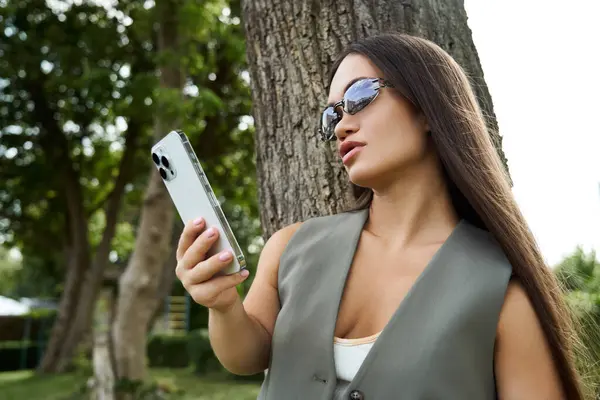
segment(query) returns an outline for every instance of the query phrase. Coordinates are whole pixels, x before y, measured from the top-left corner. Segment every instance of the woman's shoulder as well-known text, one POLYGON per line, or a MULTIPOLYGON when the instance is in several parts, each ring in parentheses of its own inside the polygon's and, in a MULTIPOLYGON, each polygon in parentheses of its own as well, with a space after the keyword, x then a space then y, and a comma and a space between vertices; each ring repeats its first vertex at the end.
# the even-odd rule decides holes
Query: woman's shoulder
POLYGON ((298 230, 303 224, 303 222, 296 222, 291 224, 287 225, 273 233, 266 242, 261 252, 258 268, 266 269, 268 274, 275 285, 276 285, 277 278, 281 256, 283 255, 291 239, 298 230))
MULTIPOLYGON (((498 326, 499 340, 503 341, 506 337, 509 342, 512 337, 526 339, 542 333, 538 317, 531 300, 525 288, 520 279, 516 277, 512 277, 508 283, 500 315, 498 326)), ((534 340, 538 341, 539 337, 534 340)))
POLYGON ((314 241, 314 235, 326 235, 326 231, 336 225, 336 220, 343 218, 346 213, 338 213, 338 214, 318 216, 311 217, 299 222, 292 223, 283 227, 272 234, 266 242, 261 253, 261 259, 269 260, 261 264, 267 265, 271 275, 275 279, 278 274, 282 257, 288 257, 299 252, 305 251, 307 241, 314 241))
POLYGON ((304 222, 300 221, 287 225, 273 233, 269 238, 265 244, 263 252, 269 248, 269 251, 274 251, 278 253, 282 253, 285 248, 287 244, 296 232, 302 226, 304 222))
POLYGON ((272 247, 276 247, 282 250, 280 246, 287 244, 298 231, 308 229, 319 230, 323 227, 330 227, 337 222, 346 218, 350 215, 364 213, 366 210, 354 210, 352 211, 348 211, 326 215, 319 215, 308 218, 302 221, 290 224, 278 230, 269 238, 268 242, 272 242, 274 243, 272 247))
POLYGON ((526 289, 518 279, 512 278, 508 285, 498 324, 496 352, 496 371, 499 389, 499 393, 506 397, 517 395, 529 398, 563 398, 559 384, 560 380, 553 362, 551 352, 540 322, 526 289), (544 392, 540 393, 540 387, 544 387, 544 392))

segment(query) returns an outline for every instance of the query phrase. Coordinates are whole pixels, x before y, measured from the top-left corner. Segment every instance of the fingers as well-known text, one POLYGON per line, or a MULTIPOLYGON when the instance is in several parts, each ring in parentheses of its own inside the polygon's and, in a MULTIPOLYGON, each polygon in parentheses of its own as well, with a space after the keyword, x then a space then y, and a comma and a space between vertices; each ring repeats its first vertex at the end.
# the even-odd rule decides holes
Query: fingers
POLYGON ((207 253, 219 237, 219 231, 214 227, 210 227, 200 234, 188 248, 183 255, 179 263, 183 269, 190 269, 195 267, 199 263, 205 260, 207 253))
POLYGON ((217 240, 219 236, 219 230, 214 227, 207 228, 206 223, 202 218, 188 222, 181 235, 177 250, 177 261, 176 274, 186 290, 196 302, 209 308, 226 306, 233 300, 237 292, 229 290, 244 281, 250 273, 245 270, 229 275, 218 274, 234 262, 234 256, 229 249, 206 259, 207 253, 217 240), (225 290, 227 293, 221 296, 225 290))
POLYGON ((233 257, 230 251, 224 251, 215 255, 199 263, 190 270, 185 272, 187 282, 191 285, 199 284, 210 279, 218 273, 230 265, 233 259, 233 257))
POLYGON ((188 222, 185 227, 180 237, 176 253, 176 258, 179 263, 185 253, 205 227, 205 221, 203 218, 199 218, 188 222))
POLYGON ((226 290, 236 286, 244 281, 248 277, 248 272, 246 269, 234 274, 223 276, 214 277, 209 283, 193 286, 188 290, 190 294, 195 301, 208 307, 211 307, 213 302, 215 301, 220 294, 226 290))

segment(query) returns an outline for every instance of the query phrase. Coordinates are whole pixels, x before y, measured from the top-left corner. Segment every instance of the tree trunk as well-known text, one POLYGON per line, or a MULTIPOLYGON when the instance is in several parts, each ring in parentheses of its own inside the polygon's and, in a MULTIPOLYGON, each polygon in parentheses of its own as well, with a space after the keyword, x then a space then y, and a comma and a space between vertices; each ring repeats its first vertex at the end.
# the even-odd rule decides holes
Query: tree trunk
POLYGON ((74 356, 78 346, 86 335, 92 333, 92 318, 95 304, 102 285, 104 271, 107 265, 112 241, 116 232, 116 227, 121 201, 126 183, 129 179, 135 153, 137 149, 137 141, 139 136, 138 127, 134 123, 130 123, 126 139, 126 147, 120 163, 119 174, 112 192, 108 199, 105 209, 106 224, 101 241, 98 246, 91 267, 87 270, 83 280, 82 287, 78 301, 78 308, 70 327, 68 334, 63 338, 64 344, 57 363, 57 371, 64 371, 74 356))
POLYGON ((115 382, 114 371, 110 363, 110 354, 107 337, 103 336, 99 336, 94 339, 93 359, 93 367, 94 373, 93 386, 93 391, 90 397, 93 400, 115 400, 114 387, 115 382))
MULTIPOLYGON (((58 367, 59 364, 64 365, 61 361, 61 355, 65 346, 77 345, 73 343, 66 343, 64 339, 67 335, 72 327, 72 321, 74 320, 78 310, 78 299, 81 293, 81 282, 85 270, 89 265, 89 249, 87 245, 87 239, 81 239, 85 244, 76 242, 70 253, 68 264, 65 286, 59 305, 57 317, 53 325, 47 347, 38 369, 42 373, 51 373, 62 372, 58 367)), ((87 236, 87 229, 83 233, 84 237, 87 236)))
MULTIPOLYGON (((117 380, 141 382, 146 376, 146 338, 148 326, 159 301, 157 295, 163 266, 169 253, 169 247, 173 225, 174 210, 167 191, 156 169, 153 165, 144 201, 134 250, 128 265, 119 282, 119 294, 116 317, 113 328, 113 334, 117 380)), ((176 0, 157 3, 157 14, 159 19, 158 50, 161 54, 178 51, 178 9, 176 0)), ((161 67, 160 88, 181 90, 183 86, 183 78, 177 57, 170 56, 168 65, 161 67)), ((175 125, 175 121, 170 121, 164 115, 155 117, 155 140, 161 138, 175 125)))
POLYGON ((148 332, 151 332, 158 318, 162 315, 165 308, 164 299, 171 294, 171 291, 176 278, 175 270, 177 265, 176 256, 177 247, 183 227, 182 221, 178 217, 174 222, 171 238, 171 242, 169 246, 171 250, 166 260, 163 265, 156 296, 158 301, 148 324, 148 332))
POLYGON ((156 295, 162 274, 161 268, 164 264, 168 250, 171 226, 171 222, 174 216, 172 205, 161 178, 154 168, 147 189, 134 251, 128 265, 119 282, 119 296, 117 304, 117 313, 113 328, 113 336, 118 379, 137 381, 145 379, 146 373, 146 337, 148 329, 148 325, 159 300, 156 295))
POLYGON ((350 42, 361 37, 392 31, 414 34, 432 40, 451 54, 473 79, 475 90, 499 154, 506 165, 491 100, 472 38, 462 0, 435 1, 431 0, 344 0, 334 1, 292 0, 251 0, 243 4, 256 133, 257 173, 262 226, 265 237, 287 224, 317 215, 336 213, 348 206, 351 199, 349 184, 333 151, 324 151, 316 136, 318 115, 327 99, 325 89, 329 68, 339 51, 350 42))
POLYGON ((93 358, 92 356, 94 374, 91 399, 95 400, 114 400, 115 368, 115 360, 111 357, 114 353, 112 350, 111 329, 115 314, 115 308, 117 293, 116 287, 110 287, 103 290, 103 295, 107 309, 105 313, 100 312, 98 323, 98 329, 95 330, 94 335, 93 358))
POLYGON ((81 280, 90 263, 89 259, 88 223, 83 204, 83 197, 79 180, 79 173, 75 168, 71 160, 68 142, 57 122, 53 117, 54 112, 45 95, 43 80, 37 81, 26 82, 26 89, 31 95, 36 110, 42 118, 44 128, 40 136, 40 145, 57 170, 62 182, 61 188, 66 202, 65 214, 67 230, 67 277, 59 306, 58 315, 51 331, 51 336, 39 368, 40 372, 51 372, 56 371, 57 362, 60 358, 64 337, 70 329, 71 323, 77 312, 78 304, 77 300, 80 294, 81 280))
POLYGON ((101 241, 96 250, 93 261, 90 260, 90 251, 88 239, 88 218, 83 209, 83 201, 76 196, 80 193, 78 178, 73 180, 73 188, 67 186, 67 192, 75 192, 71 196, 75 198, 72 202, 80 205, 68 214, 73 226, 70 229, 73 242, 64 292, 61 298, 58 317, 53 327, 48 347, 40 364, 39 371, 46 373, 64 372, 69 365, 77 349, 85 335, 91 332, 93 310, 102 281, 102 275, 107 264, 113 238, 115 234, 118 214, 126 183, 129 179, 140 133, 140 128, 135 122, 131 122, 126 136, 125 149, 120 163, 119 174, 105 207, 106 223, 101 241))

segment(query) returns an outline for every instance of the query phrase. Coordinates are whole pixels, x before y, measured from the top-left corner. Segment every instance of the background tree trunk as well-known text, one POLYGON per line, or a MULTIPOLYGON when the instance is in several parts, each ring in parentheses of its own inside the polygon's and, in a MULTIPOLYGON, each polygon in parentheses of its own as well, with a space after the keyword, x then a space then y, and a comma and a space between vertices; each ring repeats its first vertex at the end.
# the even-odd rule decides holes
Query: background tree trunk
POLYGON ((74 166, 69 154, 69 144, 57 122, 52 119, 53 111, 46 97, 44 89, 44 82, 32 82, 28 83, 27 88, 32 95, 32 99, 38 112, 45 117, 45 131, 40 138, 40 144, 56 167, 62 178, 63 190, 66 203, 65 217, 67 221, 68 244, 67 249, 67 275, 62 296, 59 305, 58 315, 52 329, 50 339, 39 369, 43 372, 55 372, 63 348, 65 344, 63 340, 71 326, 71 322, 77 312, 77 300, 80 294, 82 277, 90 264, 88 233, 88 222, 83 203, 83 197, 79 180, 79 172, 74 166))
MULTIPOLYGON (((140 223, 137 233, 135 248, 128 265, 119 282, 119 294, 116 317, 113 328, 113 334, 117 380, 140 381, 146 377, 146 338, 149 324, 157 305, 162 299, 156 298, 163 267, 170 250, 171 232, 173 227, 174 209, 165 186, 153 165, 141 213, 140 223)), ((157 13, 159 21, 158 51, 163 54, 178 51, 178 0, 171 0, 157 3, 157 13)), ((183 76, 178 57, 171 57, 166 60, 170 63, 161 67, 160 82, 161 88, 181 91, 183 84, 183 76)), ((175 121, 162 113, 155 119, 155 139, 158 140, 173 128, 175 121)), ((173 96, 168 97, 173 102, 173 96)))
POLYGON ((318 141, 316 134, 318 115, 327 98, 325 87, 330 66, 338 53, 348 43, 358 38, 384 32, 395 31, 418 35, 433 41, 450 53, 472 78, 477 95, 498 152, 506 165, 491 99, 483 77, 483 73, 467 22, 463 0, 436 1, 432 0, 344 0, 334 1, 290 0, 246 0, 243 5, 256 134, 257 172, 262 226, 265 238, 287 224, 313 216, 341 212, 351 201, 349 184, 334 152, 318 141))
POLYGON ((118 379, 137 381, 144 379, 146 375, 146 340, 149 322, 160 300, 156 295, 165 259, 169 251, 168 247, 174 212, 167 192, 157 171, 153 169, 147 189, 134 251, 128 265, 119 282, 119 293, 116 316, 113 328, 113 335, 117 373, 118 379))
POLYGON ((78 301, 78 309, 70 323, 70 329, 63 338, 63 346, 56 364, 56 371, 64 371, 72 360, 78 346, 86 336, 92 334, 92 325, 94 309, 102 284, 104 270, 108 264, 112 241, 116 232, 117 219, 126 183, 129 179, 135 152, 137 151, 137 142, 140 135, 139 128, 134 122, 131 122, 126 136, 126 148, 121 160, 120 171, 115 183, 115 187, 108 198, 105 209, 106 224, 101 241, 96 249, 95 256, 81 283, 82 287, 78 301))
POLYGON ((179 217, 174 222, 171 237, 170 248, 170 252, 162 267, 161 277, 159 279, 159 284, 157 290, 156 297, 158 301, 148 324, 148 333, 150 333, 154 327, 159 317, 162 316, 165 310, 165 300, 167 296, 170 296, 176 277, 175 271, 177 263, 176 258, 176 250, 183 227, 183 223, 179 217))
MULTIPOLYGON (((125 142, 125 150, 121 159, 118 177, 106 202, 105 211, 106 222, 101 241, 96 249, 92 260, 90 255, 91 251, 88 239, 88 216, 84 210, 78 173, 70 162, 64 166, 68 204, 69 234, 71 240, 65 289, 60 302, 58 316, 52 329, 47 349, 38 369, 42 373, 64 372, 70 364, 82 339, 91 331, 93 309, 101 284, 103 273, 108 261, 112 241, 115 235, 118 215, 126 184, 130 178, 132 166, 140 134, 140 126, 130 120, 125 142)), ((54 136, 53 144, 49 144, 50 148, 57 143, 63 145, 58 151, 66 152, 67 143, 61 133, 54 136)), ((65 164, 66 157, 57 157, 57 163, 65 164)))
POLYGON ((115 378, 115 361, 112 356, 114 355, 111 331, 112 324, 115 316, 115 309, 117 294, 117 290, 116 285, 104 289, 99 295, 103 299, 107 309, 105 312, 100 312, 98 316, 98 326, 94 333, 94 341, 92 357, 92 364, 94 373, 91 397, 92 400, 114 400, 115 396, 114 390, 115 378))

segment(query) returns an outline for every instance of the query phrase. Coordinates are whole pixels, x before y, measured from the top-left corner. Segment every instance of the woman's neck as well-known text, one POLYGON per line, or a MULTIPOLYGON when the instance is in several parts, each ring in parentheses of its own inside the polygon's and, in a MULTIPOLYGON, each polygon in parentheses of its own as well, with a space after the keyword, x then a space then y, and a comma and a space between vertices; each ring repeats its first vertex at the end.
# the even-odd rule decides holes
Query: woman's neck
POLYGON ((414 243, 426 243, 445 239, 460 220, 454 208, 445 182, 440 174, 427 173, 423 170, 423 173, 416 173, 406 179, 398 180, 387 186, 378 190, 374 190, 373 200, 370 207, 366 230, 384 241, 387 245, 402 248, 414 243))

